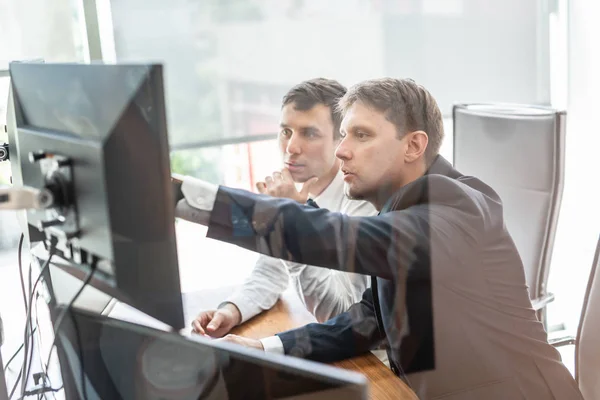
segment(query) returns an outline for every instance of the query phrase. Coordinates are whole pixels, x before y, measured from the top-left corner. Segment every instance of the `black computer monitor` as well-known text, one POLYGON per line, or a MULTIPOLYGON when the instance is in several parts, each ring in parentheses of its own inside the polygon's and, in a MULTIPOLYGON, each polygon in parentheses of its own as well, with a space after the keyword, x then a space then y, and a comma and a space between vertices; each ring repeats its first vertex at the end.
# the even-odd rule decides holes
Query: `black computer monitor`
POLYGON ((10 74, 17 133, 17 149, 23 185, 37 188, 47 188, 52 195, 52 206, 47 209, 27 211, 28 225, 44 232, 47 242, 57 242, 58 256, 77 266, 97 266, 96 277, 114 289, 115 296, 176 329, 184 326, 174 223, 174 201, 170 180, 170 165, 162 72, 161 65, 104 65, 11 63, 10 74))
POLYGON ((270 354, 227 343, 218 343, 213 340, 195 335, 189 338, 71 308, 70 315, 58 331, 59 345, 67 362, 61 363, 65 396, 70 399, 100 399, 123 400, 127 399, 170 400, 196 399, 215 400, 294 399, 329 400, 333 399, 362 400, 368 398, 368 386, 366 378, 360 374, 292 357, 270 354))

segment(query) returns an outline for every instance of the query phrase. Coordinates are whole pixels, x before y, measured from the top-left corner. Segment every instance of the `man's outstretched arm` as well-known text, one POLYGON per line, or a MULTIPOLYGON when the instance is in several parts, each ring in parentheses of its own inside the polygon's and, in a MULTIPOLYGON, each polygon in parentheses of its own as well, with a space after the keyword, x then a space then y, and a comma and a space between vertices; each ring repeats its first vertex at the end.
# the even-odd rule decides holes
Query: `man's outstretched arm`
MULTIPOLYGON (((208 237, 240 246, 267 255, 289 261, 378 277, 404 284, 409 269, 417 257, 431 256, 431 237, 446 238, 444 246, 455 246, 460 250, 478 239, 477 234, 486 220, 478 204, 471 198, 459 193, 461 188, 446 178, 437 176, 429 186, 436 188, 436 202, 415 203, 404 210, 391 212, 374 217, 354 217, 301 205, 294 201, 253 194, 246 191, 211 185, 201 181, 186 178, 183 185, 184 199, 177 206, 177 216, 209 226, 208 237), (456 202, 462 205, 457 209, 456 202)), ((411 276, 418 279, 430 279, 428 268, 420 271, 412 271, 411 276)), ((416 194, 424 189, 417 187, 416 194)))
MULTIPOLYGON (((190 177, 185 177, 182 186, 182 192, 185 198, 177 203, 176 216, 189 221, 209 226, 208 237, 237 245, 267 255, 289 261, 368 275, 382 276, 387 279, 394 279, 385 260, 380 259, 374 264, 364 259, 365 264, 371 264, 377 273, 370 268, 358 270, 354 266, 357 253, 357 245, 371 253, 376 249, 364 242, 364 239, 377 243, 379 248, 385 247, 389 240, 389 223, 384 223, 377 236, 362 234, 362 240, 358 240, 357 234, 358 225, 363 218, 353 218, 326 210, 301 205, 294 201, 253 194, 247 191, 221 187, 190 177)), ((384 257, 387 252, 387 248, 383 251, 384 257)))
MULTIPOLYGON (((209 213, 207 237, 238 245, 247 249, 288 261, 367 275, 374 275, 385 279, 397 281, 400 266, 411 264, 416 246, 420 246, 426 254, 429 246, 429 231, 426 209, 423 216, 408 213, 396 212, 376 217, 352 217, 322 209, 317 209, 299 204, 293 201, 257 195, 242 190, 220 187, 216 196, 212 212, 202 214, 204 224, 209 213)), ((192 208, 198 208, 197 204, 191 204, 192 208)))

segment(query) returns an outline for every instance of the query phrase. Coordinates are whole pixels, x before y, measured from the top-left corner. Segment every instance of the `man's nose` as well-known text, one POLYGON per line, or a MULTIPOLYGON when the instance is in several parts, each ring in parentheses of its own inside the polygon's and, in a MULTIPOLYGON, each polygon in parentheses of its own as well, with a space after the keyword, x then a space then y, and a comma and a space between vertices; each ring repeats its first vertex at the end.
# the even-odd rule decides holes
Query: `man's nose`
POLYGON ((337 148, 335 154, 338 159, 345 161, 351 159, 352 154, 347 143, 345 137, 340 143, 337 148))
POLYGON ((300 154, 301 152, 301 146, 297 137, 294 133, 292 135, 288 141, 287 144, 286 148, 286 152, 289 154, 300 154))

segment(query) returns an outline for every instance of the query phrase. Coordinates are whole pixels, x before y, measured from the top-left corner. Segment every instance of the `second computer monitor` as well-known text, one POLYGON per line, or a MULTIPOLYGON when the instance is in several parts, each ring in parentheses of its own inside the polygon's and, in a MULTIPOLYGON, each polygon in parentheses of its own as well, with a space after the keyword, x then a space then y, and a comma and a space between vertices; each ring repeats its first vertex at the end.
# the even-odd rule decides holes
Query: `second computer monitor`
POLYGON ((170 181, 170 162, 161 65, 104 65, 12 63, 10 72, 17 130, 19 163, 24 185, 52 191, 53 203, 48 209, 28 211, 29 226, 42 229, 48 241, 58 241, 58 256, 67 259, 74 265, 96 265, 98 273, 122 300, 177 329, 184 325, 174 224, 174 201, 170 181))

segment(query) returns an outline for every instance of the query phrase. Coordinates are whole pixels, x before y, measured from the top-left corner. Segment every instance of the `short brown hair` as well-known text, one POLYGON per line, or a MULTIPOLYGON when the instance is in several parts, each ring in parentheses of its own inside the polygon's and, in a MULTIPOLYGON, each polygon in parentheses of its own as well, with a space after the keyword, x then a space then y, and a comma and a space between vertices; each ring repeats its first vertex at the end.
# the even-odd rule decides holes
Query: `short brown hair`
POLYGON ((304 81, 291 88, 282 99, 282 108, 289 104, 294 104, 295 109, 302 111, 308 111, 318 104, 322 104, 330 108, 332 121, 334 126, 334 139, 340 139, 340 128, 342 117, 341 113, 337 106, 339 101, 346 92, 347 88, 335 80, 323 78, 317 78, 304 81))
POLYGON ((427 133, 429 140, 425 155, 425 159, 428 166, 439 152, 444 135, 443 118, 436 101, 430 93, 422 86, 410 79, 381 78, 364 81, 351 87, 339 102, 338 109, 343 115, 355 102, 360 102, 367 106, 385 114, 387 120, 396 126, 400 139, 407 133, 421 130, 427 133))

